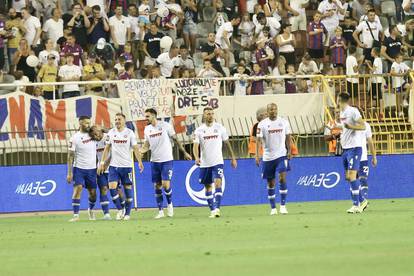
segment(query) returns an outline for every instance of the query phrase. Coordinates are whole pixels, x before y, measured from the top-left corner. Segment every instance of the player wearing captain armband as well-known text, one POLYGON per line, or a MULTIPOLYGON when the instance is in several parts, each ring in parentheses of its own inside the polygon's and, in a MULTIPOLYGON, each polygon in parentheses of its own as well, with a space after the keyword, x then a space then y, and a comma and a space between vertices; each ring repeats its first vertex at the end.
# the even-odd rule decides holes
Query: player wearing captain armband
POLYGON ((192 160, 191 155, 187 153, 182 144, 179 142, 172 124, 166 122, 157 120, 157 113, 155 109, 150 108, 145 111, 145 118, 147 119, 148 125, 145 127, 144 134, 145 139, 144 144, 140 151, 142 154, 150 150, 151 152, 151 161, 152 181, 154 185, 156 202, 159 210, 158 214, 154 218, 159 219, 164 217, 163 204, 163 188, 167 203, 167 216, 172 218, 174 214, 173 210, 171 181, 173 173, 173 159, 171 139, 177 144, 181 152, 183 153, 186 160, 192 160))
MULTIPOLYGON (((131 155, 131 149, 133 150, 134 154, 138 161, 140 172, 143 172, 144 168, 138 146, 136 137, 133 131, 125 127, 125 115, 121 113, 117 113, 115 117, 115 127, 108 132, 106 139, 106 145, 102 156, 102 160, 106 160, 109 154, 111 155, 108 178, 111 197, 118 211, 116 216, 116 220, 130 220, 130 214, 133 200, 132 181, 132 171, 133 161, 131 155), (124 213, 121 204, 120 198, 117 190, 118 180, 124 188, 126 200, 125 207, 125 215, 124 213)), ((98 172, 99 175, 105 172, 105 162, 101 160, 98 172)))

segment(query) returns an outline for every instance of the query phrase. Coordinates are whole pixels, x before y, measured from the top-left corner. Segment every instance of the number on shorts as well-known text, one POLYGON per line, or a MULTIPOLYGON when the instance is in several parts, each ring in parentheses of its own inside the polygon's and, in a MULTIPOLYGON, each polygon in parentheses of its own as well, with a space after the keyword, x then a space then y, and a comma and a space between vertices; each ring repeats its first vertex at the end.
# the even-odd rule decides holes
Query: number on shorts
POLYGON ((128 177, 131 182, 133 181, 132 174, 133 173, 128 173, 128 177))
POLYGON ((349 168, 352 168, 353 164, 353 159, 350 159, 349 162, 349 168))
POLYGON ((218 170, 218 175, 221 177, 219 178, 223 178, 224 175, 223 170, 224 169, 220 168, 218 170))
POLYGON ((364 166, 363 169, 364 174, 368 175, 369 173, 369 167, 368 166, 364 166))
POLYGON ((171 170, 168 171, 168 176, 171 181, 172 177, 173 171, 171 170))

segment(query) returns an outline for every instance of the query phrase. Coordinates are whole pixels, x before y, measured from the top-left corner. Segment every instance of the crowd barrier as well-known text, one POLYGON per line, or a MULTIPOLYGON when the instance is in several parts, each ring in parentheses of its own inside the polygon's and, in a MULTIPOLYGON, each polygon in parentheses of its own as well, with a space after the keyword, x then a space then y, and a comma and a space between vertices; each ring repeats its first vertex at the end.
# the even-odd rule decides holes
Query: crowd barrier
MULTIPOLYGON (((0 198, 0 213, 63 210, 71 210, 71 204, 72 186, 66 183, 66 165, 44 165, 37 166, 0 167, 0 174, 2 178, 0 198)), ((349 184, 345 182, 343 174, 342 161, 340 157, 313 157, 311 158, 295 158, 290 161, 292 169, 288 174, 288 202, 296 202, 330 200, 346 200, 350 198, 349 184)), ((414 186, 411 182, 414 178, 414 155, 385 155, 378 157, 378 168, 370 168, 369 185, 369 198, 373 199, 414 197, 414 186)), ((239 161, 237 169, 233 170, 227 160, 224 169, 225 175, 223 205, 267 204, 267 194, 265 181, 260 178, 261 174, 260 168, 256 168, 254 159, 244 159, 239 161)), ((175 161, 174 166, 174 172, 172 180, 174 206, 201 206, 206 204, 203 188, 198 181, 198 168, 190 161, 175 161)), ((139 208, 156 207, 153 188, 150 175, 150 164, 145 163, 146 168, 143 174, 136 173, 137 190, 137 204, 139 208)), ((82 210, 87 208, 87 195, 84 190, 81 206, 82 210)))

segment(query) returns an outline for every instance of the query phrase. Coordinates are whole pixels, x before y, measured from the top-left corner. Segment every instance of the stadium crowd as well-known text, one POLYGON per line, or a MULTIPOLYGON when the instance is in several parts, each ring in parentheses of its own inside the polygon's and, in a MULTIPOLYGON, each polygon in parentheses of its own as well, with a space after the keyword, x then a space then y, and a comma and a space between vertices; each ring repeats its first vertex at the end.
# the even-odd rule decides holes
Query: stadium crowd
MULTIPOLYGON (((312 81, 305 79, 295 79, 296 75, 328 74, 326 75, 369 73, 392 73, 392 84, 380 77, 371 78, 372 94, 381 99, 381 89, 390 84, 399 93, 401 106, 408 104, 404 91, 409 88, 404 78, 407 71, 411 69, 411 62, 414 52, 414 0, 375 0, 371 2, 364 0, 240 0, 83 0, 78 2, 70 0, 11 0, 0 18, 0 55, 1 81, 12 83, 92 80, 96 81, 138 78, 178 78, 235 76, 241 79, 231 84, 228 94, 233 95, 312 92, 312 81), (261 76, 266 75, 293 77, 273 81, 259 80, 245 80, 246 76, 261 76)), ((49 99, 62 97, 67 98, 85 94, 112 97, 117 97, 116 86, 97 84, 84 87, 77 85, 65 85, 55 91, 54 87, 46 85, 26 92, 49 99)), ((347 91, 351 94, 356 94, 359 78, 347 78, 347 91)), ((2 87, 0 93, 11 92, 2 87)))

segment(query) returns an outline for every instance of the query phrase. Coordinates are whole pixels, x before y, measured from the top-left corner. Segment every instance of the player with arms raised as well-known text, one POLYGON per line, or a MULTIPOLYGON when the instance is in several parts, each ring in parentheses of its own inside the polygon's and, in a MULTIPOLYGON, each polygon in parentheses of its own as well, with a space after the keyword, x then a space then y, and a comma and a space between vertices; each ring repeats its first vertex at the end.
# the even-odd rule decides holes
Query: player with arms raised
POLYGON ((147 119, 148 125, 145 127, 144 134, 145 139, 144 144, 140 151, 143 154, 149 150, 151 150, 151 160, 152 182, 154 183, 155 195, 159 211, 155 218, 156 219, 164 218, 163 203, 163 198, 162 189, 164 189, 164 193, 167 201, 167 213, 168 217, 173 217, 172 191, 171 184, 171 180, 173 172, 173 159, 171 139, 177 144, 181 152, 183 153, 186 160, 192 160, 191 155, 187 153, 183 146, 178 140, 176 134, 172 125, 166 122, 157 120, 157 113, 155 109, 151 108, 145 110, 145 118, 147 119))
POLYGON ((193 152, 195 159, 195 163, 200 166, 199 180, 205 187, 205 195, 211 212, 209 217, 212 218, 221 216, 220 207, 223 193, 222 190, 222 180, 224 176, 223 165, 224 163, 222 151, 223 141, 228 148, 231 155, 231 164, 233 168, 237 168, 237 162, 233 150, 229 141, 229 137, 225 128, 220 124, 214 121, 214 110, 210 107, 205 107, 203 113, 204 123, 195 130, 194 137, 193 152), (215 193, 213 197, 213 183, 215 187, 215 193), (200 155, 200 149, 201 151, 201 158, 200 155))
POLYGON ((67 181, 69 184, 73 181, 74 182, 72 199, 73 213, 73 217, 69 222, 74 222, 79 221, 80 200, 83 187, 87 188, 89 195, 89 203, 88 214, 90 220, 95 220, 95 216, 93 210, 96 200, 96 185, 97 187, 96 178, 97 178, 96 171, 96 144, 89 134, 90 126, 90 118, 86 116, 81 116, 79 119, 79 131, 75 133, 69 142, 69 148, 67 166, 68 169, 67 174, 67 181))
POLYGON ((281 197, 280 206, 280 214, 288 214, 286 206, 287 190, 286 176, 289 166, 288 162, 291 157, 290 153, 291 133, 289 122, 285 119, 278 116, 278 106, 274 103, 267 104, 268 117, 260 122, 257 128, 256 161, 256 165, 260 166, 260 147, 263 147, 263 159, 262 178, 267 180, 268 198, 270 202, 271 210, 270 215, 276 215, 277 213, 275 196, 276 174, 279 173, 279 192, 281 197))
POLYGON ((138 161, 138 162, 141 173, 144 168, 134 132, 125 126, 125 115, 121 113, 117 113, 115 117, 115 127, 108 132, 107 136, 105 149, 103 153, 98 174, 105 172, 105 161, 110 153, 111 156, 108 179, 110 192, 113 201, 118 211, 116 216, 116 220, 129 220, 133 200, 132 181, 132 170, 133 162, 130 151, 133 149, 134 154, 138 161), (125 216, 124 214, 117 188, 119 180, 124 188, 126 200, 125 207, 125 216))
POLYGON ((339 95, 338 102, 340 110, 340 126, 342 127, 341 142, 343 150, 342 156, 346 179, 350 184, 353 204, 351 208, 346 211, 349 213, 360 213, 361 211, 359 201, 360 183, 357 177, 358 169, 359 171, 362 152, 362 143, 359 137, 358 131, 365 130, 366 126, 358 109, 349 105, 350 99, 350 95, 346 93, 340 93, 339 95))

